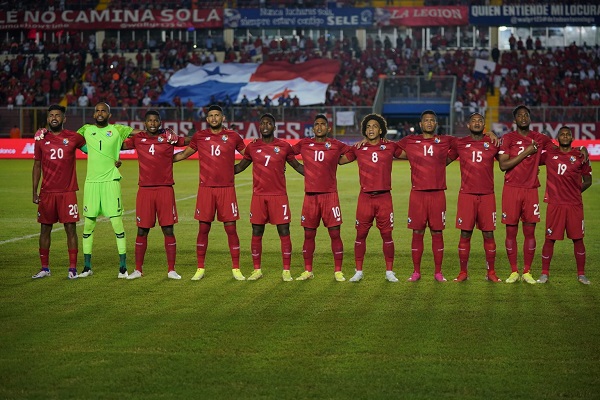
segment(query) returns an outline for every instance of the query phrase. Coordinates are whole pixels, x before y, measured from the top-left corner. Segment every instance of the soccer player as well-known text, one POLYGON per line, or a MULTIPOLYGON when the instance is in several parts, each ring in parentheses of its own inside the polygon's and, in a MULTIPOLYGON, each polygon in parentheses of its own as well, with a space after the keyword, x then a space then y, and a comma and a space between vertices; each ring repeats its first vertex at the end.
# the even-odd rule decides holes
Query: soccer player
POLYGON ((502 196, 502 223, 506 225, 506 237, 505 242, 506 250, 512 273, 505 282, 514 283, 520 279, 531 284, 537 283, 530 272, 536 249, 535 228, 540 219, 538 187, 540 186, 538 175, 541 153, 538 149, 551 150, 554 146, 550 138, 538 132, 529 130, 531 121, 529 108, 524 105, 519 105, 512 112, 517 129, 503 136, 499 154, 499 167, 505 174, 502 196), (517 237, 519 220, 522 220, 524 239, 523 250, 524 258, 523 273, 520 277, 517 262, 517 237))
POLYGON ((302 156, 305 175, 305 195, 302 210, 301 224, 304 228, 304 235, 303 254, 305 271, 295 280, 306 280, 314 278, 313 263, 316 233, 321 220, 329 233, 334 261, 334 279, 339 282, 346 281, 342 271, 343 254, 344 248, 340 233, 340 229, 342 222, 342 214, 338 195, 336 174, 339 160, 342 155, 349 151, 349 146, 335 139, 328 138, 330 128, 327 117, 322 113, 315 116, 313 126, 314 138, 304 138, 293 146, 294 153, 302 156))
POLYGON ((253 162, 253 192, 250 209, 250 221, 252 225, 252 233, 251 248, 254 270, 247 280, 257 280, 263 277, 261 268, 262 246, 262 240, 266 223, 275 224, 280 238, 283 263, 282 280, 287 281, 293 281, 290 270, 292 248, 289 226, 291 219, 291 213, 286 188, 285 172, 286 162, 302 175, 305 169, 295 158, 290 144, 274 136, 276 125, 275 117, 269 113, 261 115, 259 128, 262 138, 248 144, 244 152, 244 158, 235 167, 235 173, 241 173, 253 162))
POLYGON ((585 263, 586 259, 585 246, 583 241, 584 233, 584 213, 581 193, 592 185, 591 168, 589 162, 584 161, 580 151, 571 147, 573 139, 570 127, 563 126, 559 129, 558 136, 559 149, 551 149, 541 155, 541 163, 546 165, 547 177, 544 201, 548 203, 546 215, 546 237, 542 252, 542 274, 536 283, 547 283, 549 279, 549 272, 554 246, 556 240, 563 240, 565 230, 568 238, 573 241, 575 258, 577 269, 578 281, 584 284, 591 284, 585 274, 585 263))
POLYGON ((164 245, 166 253, 168 269, 167 278, 178 280, 182 277, 175 271, 176 251, 176 239, 174 233, 174 224, 177 223, 178 218, 173 187, 174 183, 173 174, 173 146, 185 146, 185 138, 179 137, 176 144, 172 144, 167 141, 167 136, 175 132, 160 129, 162 121, 157 110, 149 110, 145 115, 145 131, 140 132, 125 140, 123 144, 123 149, 137 149, 139 165, 139 188, 136 199, 136 219, 138 228, 135 246, 135 257, 136 269, 126 279, 136 279, 143 276, 143 267, 147 246, 148 233, 155 224, 157 218, 164 236, 164 245))
POLYGON ((472 234, 475 226, 482 231, 487 269, 486 279, 493 282, 501 282, 495 271, 496 245, 494 235, 496 227, 496 204, 494 190, 494 161, 498 156, 499 148, 488 136, 484 135, 485 123, 484 116, 476 111, 469 116, 467 126, 471 135, 456 140, 456 152, 460 159, 461 185, 458 197, 456 227, 461 230, 458 248, 460 267, 460 273, 454 281, 462 282, 468 280, 468 266, 472 234))
POLYGON ((246 280, 239 268, 240 245, 235 223, 239 218, 238 207, 234 183, 235 151, 243 154, 245 147, 242 137, 236 132, 223 127, 224 118, 222 108, 217 105, 211 105, 208 109, 207 118, 209 129, 197 131, 193 136, 188 146, 181 152, 174 155, 173 161, 177 162, 185 159, 197 152, 199 153, 199 184, 196 204, 195 219, 199 221, 199 232, 197 238, 197 256, 198 268, 191 280, 201 280, 205 274, 205 259, 208 242, 208 237, 216 212, 218 220, 224 223, 224 228, 227 235, 232 262, 232 269, 233 277, 237 280, 246 280))
POLYGON ((366 140, 360 148, 353 147, 339 159, 339 164, 344 164, 357 160, 359 171, 360 191, 357 204, 356 219, 355 259, 356 271, 350 282, 357 282, 363 279, 363 265, 368 233, 375 220, 383 241, 383 251, 386 267, 386 279, 391 282, 399 282, 393 271, 394 255, 394 244, 392 236, 394 218, 391 191, 391 175, 393 158, 398 158, 402 152, 397 143, 382 141, 387 132, 387 124, 384 118, 377 114, 369 114, 361 121, 361 131, 366 140))
POLYGON ((414 282, 421 279, 421 262, 424 249, 424 236, 426 227, 429 226, 432 239, 432 249, 435 267, 434 274, 434 279, 439 282, 446 282, 442 272, 442 265, 444 250, 443 230, 445 229, 446 201, 446 166, 448 161, 457 158, 454 153, 455 137, 435 134, 438 126, 436 113, 431 110, 426 110, 421 113, 420 127, 423 134, 406 136, 398 143, 402 151, 401 158, 407 158, 411 168, 411 181, 412 185, 409 199, 408 216, 408 228, 413 230, 411 250, 414 270, 408 281, 414 282))
POLYGON ((34 148, 34 163, 32 172, 33 194, 33 203, 38 205, 38 221, 41 226, 39 241, 39 252, 41 263, 41 270, 31 277, 35 279, 50 276, 49 259, 51 240, 51 232, 54 223, 59 222, 63 223, 67 237, 67 245, 69 257, 69 264, 68 279, 78 278, 77 271, 78 242, 76 230, 76 223, 79 219, 79 215, 76 192, 78 188, 76 172, 76 149, 83 147, 85 143, 84 138, 75 132, 63 129, 63 125, 66 120, 64 107, 59 105, 52 105, 48 108, 47 119, 47 127, 40 130, 37 137, 45 135, 44 140, 36 140, 34 148), (38 195, 38 190, 42 176, 41 188, 38 195))
POLYGON ((93 116, 96 124, 86 124, 77 131, 86 139, 88 155, 87 172, 84 189, 83 213, 85 218, 83 236, 84 268, 79 277, 87 277, 92 275, 92 255, 94 232, 97 216, 102 215, 109 218, 116 237, 117 247, 119 255, 119 268, 118 279, 125 279, 128 275, 126 261, 126 238, 123 223, 123 206, 120 181, 122 177, 116 165, 123 142, 129 135, 139 132, 128 126, 108 123, 112 115, 108 103, 101 102, 96 104, 93 116))

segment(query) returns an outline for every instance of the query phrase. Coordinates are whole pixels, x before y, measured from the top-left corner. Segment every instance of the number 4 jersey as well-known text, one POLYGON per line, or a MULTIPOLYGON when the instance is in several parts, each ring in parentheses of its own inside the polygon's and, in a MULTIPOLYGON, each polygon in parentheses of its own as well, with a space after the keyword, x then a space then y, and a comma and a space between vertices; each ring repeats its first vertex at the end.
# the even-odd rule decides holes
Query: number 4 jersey
POLYGON ((75 164, 76 158, 76 149, 85 145, 85 139, 74 131, 64 130, 55 135, 49 131, 43 140, 35 141, 34 154, 34 159, 41 162, 42 166, 43 176, 40 192, 70 192, 77 191, 78 187, 75 164))

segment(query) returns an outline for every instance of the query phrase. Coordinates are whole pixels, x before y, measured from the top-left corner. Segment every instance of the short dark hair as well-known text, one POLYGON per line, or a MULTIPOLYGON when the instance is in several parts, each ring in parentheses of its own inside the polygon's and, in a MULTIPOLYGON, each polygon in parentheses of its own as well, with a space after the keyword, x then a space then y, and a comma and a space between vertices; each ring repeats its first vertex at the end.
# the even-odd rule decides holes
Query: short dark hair
POLYGON ((470 114, 467 120, 470 120, 473 116, 477 115, 481 116, 485 121, 485 116, 480 112, 474 112, 470 114))
POLYGON ((434 110, 429 109, 428 110, 424 110, 421 114, 420 119, 422 119, 424 115, 433 115, 436 119, 437 121, 437 115, 434 110))
POLYGON ((153 115, 157 117, 160 121, 161 119, 159 112, 157 110, 151 109, 152 110, 148 110, 145 114, 145 119, 147 119, 149 115, 153 115))
POLYGON ((94 106, 100 105, 98 104, 102 104, 106 106, 108 110, 109 113, 111 113, 111 109, 110 105, 106 102, 99 102, 94 106))
POLYGON ((382 139, 387 133, 387 123, 385 119, 381 115, 374 113, 370 114, 369 114, 364 117, 361 123, 361 132, 363 136, 366 136, 366 131, 367 123, 372 120, 373 120, 377 121, 379 125, 382 132, 381 135, 382 139))
POLYGON ((270 113, 266 113, 262 115, 261 114, 260 120, 262 120, 264 118, 270 118, 273 122, 274 125, 276 122, 276 120, 274 116, 270 113))
POLYGON ((514 108, 512 113, 515 118, 517 113, 520 109, 524 109, 529 113, 527 114, 531 115, 531 112, 529 108, 525 105, 518 105, 518 106, 514 108))
POLYGON ((315 116, 314 121, 316 121, 318 119, 324 119, 327 123, 329 122, 328 119, 325 114, 321 113, 315 116))
POLYGON ((65 107, 58 104, 54 104, 50 106, 49 107, 47 111, 49 112, 55 110, 62 112, 63 114, 66 112, 66 108, 65 107))
POLYGON ((211 111, 220 111, 218 112, 223 113, 223 109, 218 105, 214 104, 209 106, 207 113, 211 111))

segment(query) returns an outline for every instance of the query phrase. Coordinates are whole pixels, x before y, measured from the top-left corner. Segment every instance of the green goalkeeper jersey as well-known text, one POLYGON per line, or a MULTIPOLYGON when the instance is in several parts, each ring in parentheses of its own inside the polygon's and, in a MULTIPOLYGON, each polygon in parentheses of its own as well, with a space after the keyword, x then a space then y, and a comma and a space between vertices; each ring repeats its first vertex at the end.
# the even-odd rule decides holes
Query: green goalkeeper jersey
POLYGON ((86 124, 77 131, 77 132, 85 137, 88 153, 88 157, 86 182, 103 182, 115 180, 119 180, 121 175, 114 163, 119 159, 119 154, 123 141, 129 136, 133 129, 129 126, 114 124, 109 124, 105 127, 100 127, 90 124, 86 124))

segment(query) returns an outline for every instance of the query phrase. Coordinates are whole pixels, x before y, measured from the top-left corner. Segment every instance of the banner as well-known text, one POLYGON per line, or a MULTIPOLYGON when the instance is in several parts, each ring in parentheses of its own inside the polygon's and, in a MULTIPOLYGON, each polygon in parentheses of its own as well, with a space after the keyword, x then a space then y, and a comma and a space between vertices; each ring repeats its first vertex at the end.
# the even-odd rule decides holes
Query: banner
POLYGON ((494 72, 496 68, 496 63, 492 61, 480 59, 476 59, 474 69, 474 78, 482 79, 489 75, 490 72, 494 72))
POLYGON ((344 7, 340 8, 267 8, 245 9, 236 9, 228 8, 224 10, 224 28, 324 28, 336 28, 369 27, 373 26, 373 19, 374 9, 369 7, 361 8, 344 7))
POLYGON ((211 63, 200 66, 190 64, 185 68, 178 71, 172 76, 164 87, 163 91, 157 102, 173 104, 173 100, 177 95, 183 104, 190 98, 196 106, 205 106, 217 101, 224 102, 228 96, 231 102, 239 105, 244 95, 251 103, 258 95, 263 101, 266 95, 271 99, 273 105, 277 105, 279 97, 283 96, 291 98, 297 97, 301 105, 325 104, 327 87, 332 83, 340 68, 339 62, 335 60, 323 59, 314 59, 298 64, 292 64, 286 61, 255 63, 211 63))
POLYGON ((600 24, 600 5, 596 4, 568 4, 560 3, 544 4, 542 2, 534 4, 512 5, 495 5, 491 6, 479 5, 471 5, 469 9, 469 23, 473 25, 488 26, 563 26, 570 25, 579 26, 596 25, 600 24))
POLYGON ((109 8, 104 10, 94 10, 18 11, 0 11, 0 30, 26 29, 49 30, 95 30, 118 29, 180 29, 203 28, 223 28, 223 9, 165 9, 161 10, 147 9, 115 9, 109 8))
MULTIPOLYGON (((34 149, 34 139, 0 139, 0 159, 31 159, 33 165, 34 149)), ((286 138, 289 134, 285 130, 292 128, 294 135, 299 134, 302 126, 306 130, 312 132, 312 124, 295 122, 291 123, 277 124, 277 136, 284 139, 293 145, 299 140, 297 139, 286 138), (294 125, 294 127, 290 126, 288 124, 294 125)), ((586 146, 590 155, 590 161, 600 161, 600 140, 576 140, 572 143, 573 147, 586 146)), ((137 159, 137 154, 135 150, 127 150, 120 153, 120 159, 137 159)), ((241 125, 247 127, 248 132, 258 132, 258 128, 257 123, 251 123, 248 125, 241 125)), ((87 155, 77 150, 77 159, 87 159, 87 155)), ((254 139, 246 136, 245 141, 246 144, 254 139)), ((241 155, 237 154, 236 157, 241 160, 241 155)), ((176 151, 180 151, 184 148, 176 148, 176 151)), ((190 158, 197 158, 197 153, 190 158)))
MULTIPOLYGON (((587 123, 573 122, 559 122, 537 123, 532 122, 529 129, 540 132, 546 132, 552 139, 556 139, 561 126, 567 126, 571 128, 574 140, 591 140, 600 139, 600 123, 594 122, 587 123)), ((492 123, 492 129, 496 134, 500 136, 516 129, 516 126, 512 123, 492 123)))
POLYGON ((469 10, 467 6, 429 6, 425 7, 396 7, 376 8, 374 19, 377 26, 401 26, 418 27, 441 26, 460 26, 469 24, 469 10))

